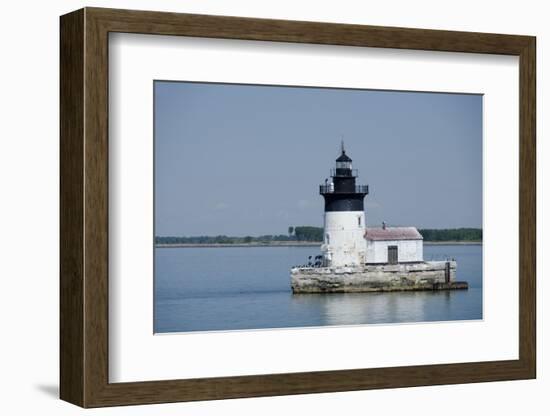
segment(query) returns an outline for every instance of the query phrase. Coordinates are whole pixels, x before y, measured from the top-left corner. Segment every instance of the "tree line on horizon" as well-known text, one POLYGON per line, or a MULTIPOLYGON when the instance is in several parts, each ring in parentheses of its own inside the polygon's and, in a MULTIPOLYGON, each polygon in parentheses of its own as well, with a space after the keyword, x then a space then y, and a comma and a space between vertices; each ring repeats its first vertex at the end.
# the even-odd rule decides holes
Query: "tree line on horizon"
MULTIPOLYGON (((283 242, 295 241, 304 242, 323 242, 324 227, 306 226, 290 226, 287 234, 252 236, 228 236, 224 235, 210 236, 159 236, 155 237, 155 244, 243 244, 260 243, 283 242)), ((454 228, 452 229, 418 229, 425 241, 432 242, 446 241, 475 242, 482 241, 482 229, 476 228, 454 228)))

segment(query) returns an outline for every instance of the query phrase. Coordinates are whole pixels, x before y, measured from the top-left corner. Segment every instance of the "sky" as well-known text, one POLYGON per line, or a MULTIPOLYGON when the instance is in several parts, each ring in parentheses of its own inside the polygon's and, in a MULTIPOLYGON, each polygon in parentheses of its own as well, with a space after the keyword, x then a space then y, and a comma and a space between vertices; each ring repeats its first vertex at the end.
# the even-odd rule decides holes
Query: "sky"
POLYGON ((387 91, 154 81, 155 236, 237 235, 286 234, 289 226, 309 225, 322 226, 324 205, 318 186, 328 177, 340 150, 340 143, 343 137, 347 154, 353 159, 353 167, 359 170, 358 184, 368 184, 370 193, 365 200, 366 226, 379 226, 383 220, 389 225, 431 228, 482 227, 482 95, 387 91))

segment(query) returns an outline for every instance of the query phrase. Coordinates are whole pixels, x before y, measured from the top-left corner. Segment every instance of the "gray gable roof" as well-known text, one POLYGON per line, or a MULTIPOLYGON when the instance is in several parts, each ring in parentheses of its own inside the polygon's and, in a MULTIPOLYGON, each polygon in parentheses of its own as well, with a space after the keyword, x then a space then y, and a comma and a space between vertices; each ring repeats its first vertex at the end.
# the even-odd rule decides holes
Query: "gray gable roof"
POLYGON ((386 227, 385 229, 380 227, 368 227, 365 234, 365 239, 374 241, 395 240, 421 240, 424 238, 422 236, 415 227, 386 227))

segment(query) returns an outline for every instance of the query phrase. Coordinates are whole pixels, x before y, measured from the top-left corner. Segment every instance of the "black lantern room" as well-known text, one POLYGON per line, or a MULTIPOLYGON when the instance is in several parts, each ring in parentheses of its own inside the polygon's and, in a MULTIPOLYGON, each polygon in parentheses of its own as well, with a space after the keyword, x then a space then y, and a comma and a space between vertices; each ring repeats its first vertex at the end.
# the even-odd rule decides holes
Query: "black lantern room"
POLYGON ((324 185, 320 185, 320 194, 325 198, 325 212, 332 211, 364 211, 364 198, 368 193, 368 185, 356 185, 357 170, 352 168, 352 160, 346 153, 343 142, 342 143, 341 154, 336 160, 335 168, 331 170, 331 182, 327 179, 324 185))

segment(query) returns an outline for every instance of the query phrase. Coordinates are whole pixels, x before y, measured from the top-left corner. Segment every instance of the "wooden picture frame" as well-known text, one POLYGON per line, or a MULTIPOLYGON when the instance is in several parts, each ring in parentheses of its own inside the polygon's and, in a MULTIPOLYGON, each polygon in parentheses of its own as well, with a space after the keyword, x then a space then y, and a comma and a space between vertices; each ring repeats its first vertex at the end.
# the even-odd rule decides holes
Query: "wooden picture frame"
POLYGON ((322 23, 92 8, 86 8, 62 16, 60 20, 61 37, 60 42, 61 89, 60 94, 61 175, 60 312, 60 395, 62 399, 83 407, 91 407, 313 393, 536 378, 536 250, 535 105, 535 37, 523 36, 322 23), (515 360, 279 374, 121 383, 109 383, 108 374, 108 104, 108 35, 114 32, 356 46, 455 52, 514 55, 519 57, 520 75, 519 86, 520 154, 519 217, 520 242, 519 265, 519 359, 515 360))

